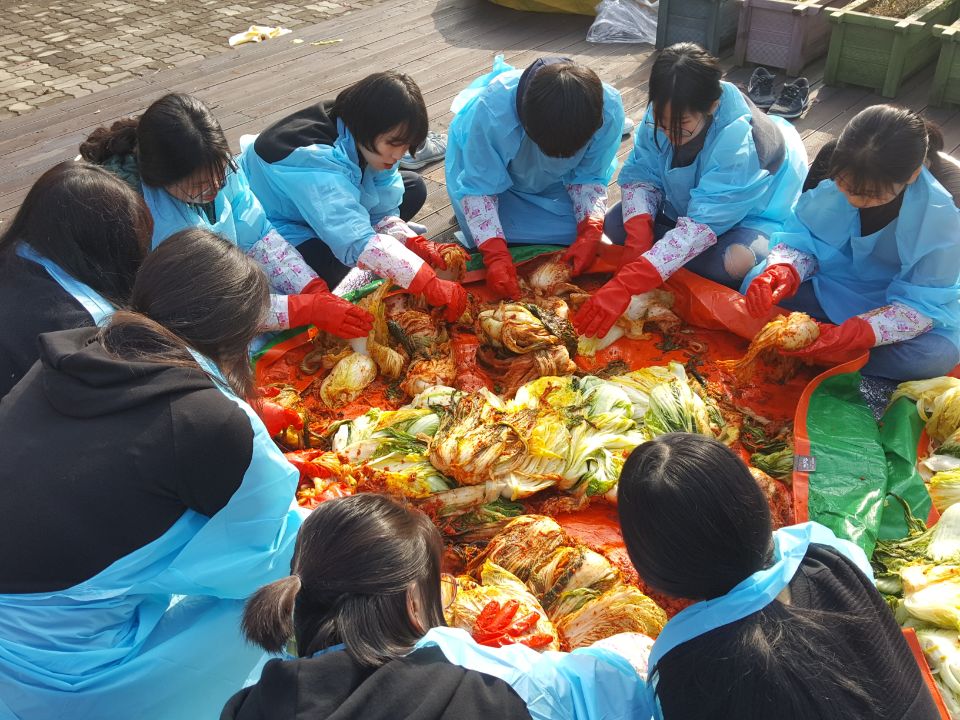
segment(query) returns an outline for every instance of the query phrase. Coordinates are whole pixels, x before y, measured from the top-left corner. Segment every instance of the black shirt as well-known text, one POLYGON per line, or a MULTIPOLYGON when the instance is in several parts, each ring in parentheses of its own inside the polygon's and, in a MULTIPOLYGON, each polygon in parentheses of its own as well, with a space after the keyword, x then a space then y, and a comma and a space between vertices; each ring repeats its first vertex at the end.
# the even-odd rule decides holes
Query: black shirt
POLYGON ((220 720, 527 720, 531 717, 524 702, 505 681, 476 671, 462 668, 447 661, 438 647, 426 647, 374 669, 361 666, 352 660, 346 651, 331 651, 315 657, 295 660, 271 660, 265 667, 258 683, 239 692, 225 706, 220 720))
POLYGON ((93 319, 77 300, 68 293, 38 264, 9 252, 0 259, 0 370, 0 398, 6 395, 38 359, 38 334, 59 330, 93 326, 93 319))
POLYGON ((40 360, 0 403, 0 432, 4 449, 0 472, 0 548, 0 593, 46 592, 71 587, 97 574, 115 561, 160 537, 189 509, 210 517, 224 506, 239 486, 251 459, 253 430, 243 409, 217 389, 201 370, 155 363, 129 362, 112 358, 95 339, 95 327, 44 334, 39 337, 40 360))
POLYGON ((669 652, 659 663, 658 693, 665 720, 768 718, 779 720, 851 720, 869 717, 874 720, 939 720, 939 714, 900 629, 878 591, 853 563, 827 546, 811 545, 790 587, 791 600, 788 606, 777 600, 759 612, 688 641, 669 652), (842 676, 855 684, 873 703, 869 707, 831 683, 823 667, 826 658, 842 668, 842 676))

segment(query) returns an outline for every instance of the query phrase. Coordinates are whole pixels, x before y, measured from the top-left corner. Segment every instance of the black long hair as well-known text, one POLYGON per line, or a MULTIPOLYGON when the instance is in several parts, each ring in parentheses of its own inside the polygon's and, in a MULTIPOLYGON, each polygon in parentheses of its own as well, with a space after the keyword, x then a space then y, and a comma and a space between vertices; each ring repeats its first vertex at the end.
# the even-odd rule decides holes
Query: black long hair
POLYGON ((430 627, 444 625, 440 592, 440 572, 442 543, 438 530, 425 514, 409 509, 387 495, 361 494, 322 503, 304 522, 297 539, 290 576, 260 588, 249 600, 244 613, 243 628, 248 640, 271 652, 279 651, 291 636, 295 638, 299 657, 307 657, 342 642, 356 663, 373 668, 406 654, 430 627), (422 612, 419 624, 410 616, 407 597, 414 587, 422 612))
POLYGON ((207 106, 195 97, 181 93, 171 93, 160 98, 151 104, 141 116, 119 120, 109 127, 102 127, 95 130, 79 148, 83 158, 93 163, 102 164, 111 157, 135 154, 141 179, 145 184, 162 189, 199 173, 211 181, 220 180, 226 167, 234 167, 228 143, 220 125, 207 106))
POLYGON ((350 131, 358 144, 373 152, 376 137, 395 129, 398 133, 398 139, 409 145, 412 155, 427 137, 429 123, 427 109, 419 87, 409 75, 392 71, 384 71, 370 75, 341 91, 336 98, 331 112, 332 116, 340 118, 350 131))
POLYGON ((911 110, 887 104, 870 106, 857 114, 841 132, 829 161, 828 175, 832 179, 842 178, 844 185, 853 194, 865 196, 882 196, 890 192, 895 185, 906 183, 917 169, 928 159, 932 167, 940 162, 938 154, 944 147, 944 141, 938 128, 911 110))
POLYGON ((124 183, 104 169, 83 162, 65 161, 47 170, 32 186, 17 213, 0 238, 0 257, 13 252, 18 243, 23 243, 55 263, 71 276, 84 283, 116 305, 122 305, 129 299, 136 272, 149 249, 152 232, 152 219, 141 197, 124 183))
MULTIPOLYGON (((618 503, 621 528, 629 555, 643 582, 667 594, 685 599, 708 600, 721 596, 772 561, 772 530, 770 510, 763 492, 741 460, 725 445, 699 434, 666 434, 637 447, 626 461, 619 482, 618 503)), ((877 694, 870 678, 854 678, 832 650, 840 641, 830 631, 834 623, 862 625, 865 634, 874 624, 870 617, 810 610, 776 602, 740 621, 734 640, 709 633, 700 638, 696 648, 706 658, 727 658, 726 663, 736 663, 736 672, 764 685, 763 698, 734 693, 724 702, 737 709, 736 717, 768 717, 760 710, 778 702, 779 717, 817 718, 826 701, 804 684, 804 678, 817 678, 817 688, 831 687, 834 700, 842 699, 865 709, 864 717, 870 717, 877 694)), ((693 692, 700 684, 699 667, 683 644, 663 657, 656 668, 661 682, 693 692)))
POLYGON ((718 59, 697 44, 690 42, 681 42, 660 50, 651 68, 647 100, 653 105, 654 119, 658 127, 662 126, 663 117, 666 106, 670 105, 670 137, 678 137, 681 133, 683 115, 693 113, 706 114, 722 94, 721 80, 723 73, 718 59))
POLYGON ((99 334, 100 341, 111 354, 122 359, 194 367, 199 367, 189 350, 193 349, 212 360, 223 373, 229 385, 242 398, 252 399, 254 395, 254 378, 248 358, 248 347, 264 322, 269 305, 269 286, 263 271, 238 248, 218 235, 205 229, 190 228, 171 235, 146 257, 136 278, 128 310, 117 312, 99 334))

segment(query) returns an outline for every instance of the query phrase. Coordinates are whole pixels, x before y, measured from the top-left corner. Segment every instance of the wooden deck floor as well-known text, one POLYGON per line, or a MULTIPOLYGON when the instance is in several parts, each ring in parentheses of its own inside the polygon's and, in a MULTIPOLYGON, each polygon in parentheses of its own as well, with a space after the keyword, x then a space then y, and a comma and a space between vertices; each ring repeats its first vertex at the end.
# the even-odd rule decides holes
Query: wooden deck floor
MULTIPOLYGON (((386 0, 377 6, 321 23, 286 37, 137 80, 121 86, 59 104, 0 124, 0 222, 10 219, 33 181, 52 164, 75 156, 80 142, 96 127, 142 111, 154 99, 172 90, 196 94, 213 109, 235 150, 241 134, 256 133, 271 122, 308 103, 335 95, 339 90, 375 70, 394 68, 411 74, 420 85, 429 108, 432 129, 442 131, 449 125, 451 99, 473 78, 488 70, 496 53, 503 53, 507 62, 521 68, 540 55, 565 55, 587 64, 622 92, 628 115, 639 119, 646 101, 646 84, 652 48, 646 45, 592 45, 583 40, 592 18, 515 12, 481 0, 386 0), (341 40, 334 44, 318 44, 326 40, 341 40)), ((862 89, 823 86, 823 61, 805 70, 812 86, 810 110, 796 122, 811 156, 859 110, 885 99, 862 89)), ((942 127, 949 152, 960 146, 960 112, 926 108, 933 68, 907 82, 897 102, 923 111, 942 127)), ((441 163, 424 169, 429 189, 428 200, 418 219, 427 225, 434 236, 448 233, 452 222, 441 163)), ((729 56, 726 61, 731 82, 746 83, 750 68, 732 68, 729 56)), ((623 141, 621 157, 629 150, 629 141, 623 141)))

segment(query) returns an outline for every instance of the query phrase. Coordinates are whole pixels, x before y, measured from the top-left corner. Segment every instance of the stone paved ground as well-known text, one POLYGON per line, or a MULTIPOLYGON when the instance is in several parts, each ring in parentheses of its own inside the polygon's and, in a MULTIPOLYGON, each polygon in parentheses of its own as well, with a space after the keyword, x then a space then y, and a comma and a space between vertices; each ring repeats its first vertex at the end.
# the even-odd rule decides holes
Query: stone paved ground
MULTIPOLYGON (((21 115, 58 101, 95 92, 159 70, 184 65, 219 53, 243 51, 228 47, 227 38, 254 25, 281 26, 293 30, 360 7, 375 4, 376 0, 306 0, 284 3, 265 0, 245 0, 243 4, 219 0, 37 0, 31 2, 0 0, 3 33, 0 37, 0 120, 21 115)), ((295 33, 266 42, 287 43, 297 37, 295 33)))

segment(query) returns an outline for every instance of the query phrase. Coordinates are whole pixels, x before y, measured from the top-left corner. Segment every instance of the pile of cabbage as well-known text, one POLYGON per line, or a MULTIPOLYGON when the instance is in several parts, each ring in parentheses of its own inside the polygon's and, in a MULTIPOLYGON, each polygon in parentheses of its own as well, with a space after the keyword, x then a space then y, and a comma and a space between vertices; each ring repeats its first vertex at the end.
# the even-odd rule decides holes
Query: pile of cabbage
POLYGON ((886 599, 901 626, 914 628, 941 694, 952 717, 960 719, 960 504, 949 507, 934 526, 928 529, 923 522, 914 518, 905 502, 896 498, 903 506, 909 529, 907 537, 899 540, 882 540, 878 542, 872 560, 877 586, 886 599))
POLYGON ((327 430, 332 452, 361 472, 355 474, 375 479, 375 489, 415 500, 429 500, 439 517, 451 521, 469 511, 472 520, 457 519, 457 534, 471 530, 471 525, 495 528, 522 510, 513 502, 550 488, 581 497, 603 496, 615 502, 617 481, 625 459, 638 444, 669 431, 698 433, 734 442, 737 429, 727 426, 715 403, 687 375, 678 362, 603 379, 593 376, 542 377, 522 385, 508 402, 485 389, 467 393, 436 385, 418 394, 410 404, 394 411, 374 409, 354 420, 335 423, 327 430))
POLYGON ((621 633, 630 632, 656 639, 667 620, 664 610, 637 588, 627 583, 607 558, 572 540, 553 519, 538 515, 524 515, 511 522, 489 542, 483 554, 476 559, 467 573, 458 578, 458 591, 454 602, 446 612, 447 624, 473 632, 478 615, 489 602, 496 601, 502 606, 511 600, 519 603, 521 616, 536 617, 536 621, 518 641, 540 650, 572 650, 621 633))
POLYGON ((931 454, 920 462, 920 470, 926 481, 931 498, 938 511, 942 512, 960 499, 960 379, 946 376, 927 380, 906 382, 899 385, 891 399, 891 404, 903 396, 916 402, 918 413, 925 423, 925 429, 930 442, 931 454))

